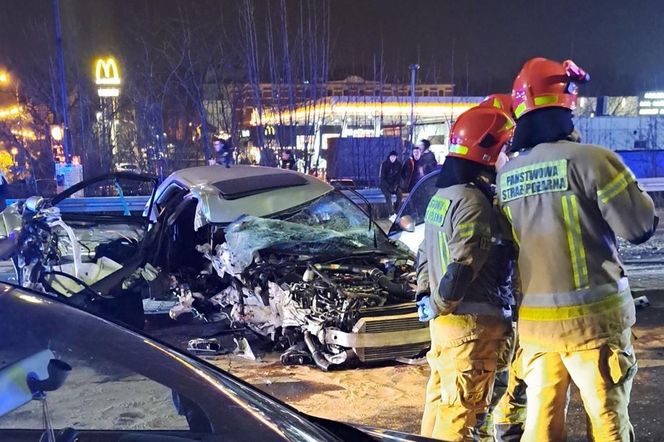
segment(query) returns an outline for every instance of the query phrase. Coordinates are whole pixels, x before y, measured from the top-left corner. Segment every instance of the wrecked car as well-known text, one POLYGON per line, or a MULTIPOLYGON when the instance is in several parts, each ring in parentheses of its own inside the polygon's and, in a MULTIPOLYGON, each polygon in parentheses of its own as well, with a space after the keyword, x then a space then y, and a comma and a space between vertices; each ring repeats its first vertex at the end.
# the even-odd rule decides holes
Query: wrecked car
POLYGON ((181 170, 168 177, 157 189, 152 220, 161 230, 150 263, 168 274, 179 291, 180 304, 172 309, 171 317, 192 313, 208 321, 229 319, 232 324, 241 324, 272 341, 283 351, 282 362, 289 364, 311 360, 324 369, 356 360, 370 362, 417 356, 429 346, 428 326, 419 322, 413 302, 415 281, 413 256, 409 251, 390 241, 366 213, 342 192, 315 178, 292 171, 270 168, 237 166, 230 169, 208 166, 181 170))
MULTIPOLYGON (((247 329, 271 342, 286 364, 313 362, 322 369, 357 362, 371 362, 417 357, 430 345, 427 324, 419 322, 413 301, 415 282, 413 253, 387 238, 367 213, 342 192, 313 177, 287 170, 245 166, 229 168, 206 166, 176 171, 153 191, 142 215, 126 209, 120 214, 61 213, 56 209, 62 197, 49 202, 27 202, 15 211, 47 223, 39 239, 40 279, 27 286, 24 270, 21 282, 24 286, 82 300, 83 304, 137 326, 145 308, 158 303, 169 305, 172 319, 190 319, 247 329), (85 228, 105 234, 106 240, 96 232, 94 242, 84 240, 85 228)), ((24 268, 30 268, 30 259, 21 258, 24 268)))

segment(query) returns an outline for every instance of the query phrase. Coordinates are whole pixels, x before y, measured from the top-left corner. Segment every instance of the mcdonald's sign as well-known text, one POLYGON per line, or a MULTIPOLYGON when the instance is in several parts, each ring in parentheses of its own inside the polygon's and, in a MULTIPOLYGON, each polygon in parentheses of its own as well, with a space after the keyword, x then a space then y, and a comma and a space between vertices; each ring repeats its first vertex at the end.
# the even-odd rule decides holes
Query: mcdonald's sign
POLYGON ((119 86, 121 82, 120 74, 116 60, 112 57, 100 58, 96 60, 95 67, 95 83, 99 86, 98 91, 98 95, 101 97, 118 97, 120 92, 119 86))
POLYGON ((118 66, 116 60, 111 57, 105 58, 107 59, 100 58, 96 60, 95 70, 96 84, 99 85, 112 85, 116 86, 121 84, 118 66))

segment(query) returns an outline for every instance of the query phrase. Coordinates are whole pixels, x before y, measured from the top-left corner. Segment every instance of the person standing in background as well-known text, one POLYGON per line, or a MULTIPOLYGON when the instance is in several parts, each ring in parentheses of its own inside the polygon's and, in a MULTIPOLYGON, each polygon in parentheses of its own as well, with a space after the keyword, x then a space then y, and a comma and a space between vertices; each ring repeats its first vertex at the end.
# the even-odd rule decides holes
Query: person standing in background
POLYGON ((414 147, 410 158, 403 163, 402 170, 402 182, 401 187, 404 192, 410 193, 417 182, 424 176, 423 163, 421 157, 421 149, 414 147))
POLYGON ((431 144, 429 140, 425 139, 421 139, 416 146, 421 151, 422 173, 422 177, 434 171, 438 166, 438 164, 434 154, 430 149, 431 144))
POLYGON ((381 165, 380 172, 380 187, 389 209, 391 215, 398 211, 402 200, 403 194, 399 185, 401 173, 402 165, 400 161, 398 161, 398 156, 396 151, 391 151, 386 160, 385 159, 381 165), (392 195, 396 194, 396 202, 392 205, 392 195))
POLYGON ((229 169, 232 158, 232 148, 228 140, 223 140, 219 138, 215 138, 213 142, 213 149, 214 147, 213 157, 209 161, 209 165, 226 165, 224 166, 229 169))
POLYGON ((281 169, 296 170, 296 161, 291 150, 286 150, 282 153, 280 165, 281 169))

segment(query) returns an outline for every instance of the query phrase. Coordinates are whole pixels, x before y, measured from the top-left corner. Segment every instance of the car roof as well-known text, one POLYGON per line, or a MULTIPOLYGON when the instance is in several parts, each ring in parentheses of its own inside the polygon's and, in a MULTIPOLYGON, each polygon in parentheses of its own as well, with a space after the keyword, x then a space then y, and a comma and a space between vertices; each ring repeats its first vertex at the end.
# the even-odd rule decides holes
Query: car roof
POLYGON ((182 169, 173 173, 160 185, 157 197, 172 183, 177 183, 191 191, 199 199, 201 213, 207 222, 218 223, 230 223, 241 215, 268 216, 298 206, 317 198, 334 189, 331 185, 315 177, 290 170, 270 167, 235 165, 228 168, 218 165, 182 169))
POLYGON ((239 165, 234 165, 228 168, 220 165, 215 165, 211 166, 202 166, 183 169, 173 172, 166 180, 176 181, 190 188, 196 186, 204 184, 213 184, 253 177, 280 175, 293 175, 305 177, 310 181, 319 181, 316 178, 293 171, 285 169, 270 167, 239 165))

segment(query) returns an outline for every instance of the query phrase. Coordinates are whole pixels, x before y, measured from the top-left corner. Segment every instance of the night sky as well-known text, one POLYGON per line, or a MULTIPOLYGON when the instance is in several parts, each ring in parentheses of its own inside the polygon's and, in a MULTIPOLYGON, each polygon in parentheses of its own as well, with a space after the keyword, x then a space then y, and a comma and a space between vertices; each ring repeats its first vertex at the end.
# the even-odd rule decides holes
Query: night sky
MULTIPOLYGON (((381 57, 381 46, 388 81, 406 81, 409 63, 417 62, 421 65, 420 80, 428 82, 455 82, 458 94, 483 95, 491 92, 508 90, 512 79, 523 62, 531 56, 544 56, 557 59, 572 58, 591 73, 592 80, 585 93, 612 95, 637 94, 647 89, 664 87, 664 40, 661 29, 664 16, 664 2, 660 0, 629 2, 616 0, 573 1, 417 0, 331 0, 332 56, 331 77, 338 79, 353 73, 372 78, 374 60, 381 57)), ((173 18, 178 0, 61 0, 65 31, 65 45, 69 59, 89 60, 93 53, 132 50, 130 34, 150 29, 140 23, 140 13, 159 18, 173 18)), ((51 0, 0 0, 0 64, 12 66, 20 55, 32 51, 38 57, 48 57, 49 36, 35 30, 35 23, 50 23, 51 0)), ((234 30, 230 34, 239 37, 237 6, 241 0, 191 0, 180 2, 184 6, 195 4, 199 9, 211 11, 205 18, 212 26, 234 30)), ((277 1, 255 0, 259 28, 267 8, 276 8, 277 1)), ((289 14, 296 18, 299 0, 288 0, 289 14)))

